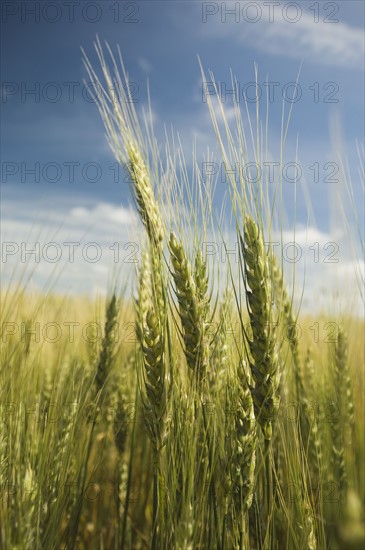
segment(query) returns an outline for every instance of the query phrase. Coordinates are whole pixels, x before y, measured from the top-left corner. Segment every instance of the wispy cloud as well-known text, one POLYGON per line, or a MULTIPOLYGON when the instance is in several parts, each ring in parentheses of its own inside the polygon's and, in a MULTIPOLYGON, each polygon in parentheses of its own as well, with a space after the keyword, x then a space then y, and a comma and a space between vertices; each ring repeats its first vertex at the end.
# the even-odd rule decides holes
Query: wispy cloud
MULTIPOLYGON (((262 9, 261 19, 256 22, 246 21, 240 18, 237 22, 227 15, 226 23, 222 22, 221 12, 210 16, 200 30, 207 37, 219 37, 250 46, 267 54, 296 59, 300 61, 305 60, 324 65, 361 69, 364 65, 364 34, 362 29, 340 21, 334 22, 314 21, 314 14, 302 8, 300 19, 295 22, 290 22, 283 17, 279 7, 276 12, 276 16, 272 17, 268 9, 262 9)), ((234 2, 226 2, 226 11, 234 8, 234 2)))
POLYGON ((129 226, 137 223, 137 217, 134 211, 130 208, 126 208, 122 206, 118 207, 109 203, 98 203, 95 207, 90 209, 83 207, 78 207, 72 208, 70 212, 71 220, 83 223, 89 223, 91 219, 96 226, 116 228, 123 226, 129 226))
POLYGON ((153 68, 152 64, 145 58, 144 57, 140 57, 138 60, 138 63, 144 74, 148 75, 149 74, 152 72, 153 68))

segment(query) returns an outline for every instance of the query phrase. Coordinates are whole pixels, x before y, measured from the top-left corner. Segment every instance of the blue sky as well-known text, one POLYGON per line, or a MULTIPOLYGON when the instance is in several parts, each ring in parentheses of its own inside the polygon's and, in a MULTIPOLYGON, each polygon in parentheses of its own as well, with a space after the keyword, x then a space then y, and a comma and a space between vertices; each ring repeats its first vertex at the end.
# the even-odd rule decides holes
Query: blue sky
MULTIPOLYGON (((81 45, 93 59, 93 45, 96 33, 114 49, 119 44, 130 79, 134 84, 138 109, 146 104, 147 78, 149 82, 157 137, 163 142, 164 124, 179 132, 189 158, 194 135, 202 149, 214 142, 207 106, 202 100, 202 84, 197 58, 199 54, 204 68, 212 70, 217 80, 230 89, 230 69, 234 73, 242 89, 254 79, 254 63, 258 64, 258 81, 263 91, 260 107, 265 110, 265 81, 275 82, 275 94, 270 107, 269 129, 272 159, 278 154, 283 93, 296 78, 301 67, 299 83, 302 96, 294 105, 287 143, 287 160, 293 161, 297 136, 301 161, 307 176, 318 229, 325 234, 332 231, 329 209, 332 183, 325 182, 325 163, 336 161, 329 126, 334 117, 340 121, 342 148, 352 168, 356 201, 362 203, 361 188, 357 181, 358 159, 355 142, 364 140, 364 4, 360 1, 332 2, 207 2, 189 1, 75 2, 71 13, 71 2, 45 2, 4 2, 2 6, 2 78, 1 99, 2 121, 2 222, 4 238, 26 239, 42 222, 43 232, 52 231, 61 224, 69 233, 94 231, 117 235, 134 220, 127 183, 114 180, 114 160, 105 141, 103 126, 96 108, 88 96, 83 84, 86 74, 81 61, 81 45), (314 172, 308 168, 319 162, 319 182, 312 181, 314 172), (27 171, 36 168, 37 177, 27 171)), ((307 216, 302 197, 299 192, 298 220, 306 225, 307 216)), ((288 183, 284 192, 291 198, 292 189, 288 183)), ((363 211, 360 205, 359 215, 362 223, 363 211)))

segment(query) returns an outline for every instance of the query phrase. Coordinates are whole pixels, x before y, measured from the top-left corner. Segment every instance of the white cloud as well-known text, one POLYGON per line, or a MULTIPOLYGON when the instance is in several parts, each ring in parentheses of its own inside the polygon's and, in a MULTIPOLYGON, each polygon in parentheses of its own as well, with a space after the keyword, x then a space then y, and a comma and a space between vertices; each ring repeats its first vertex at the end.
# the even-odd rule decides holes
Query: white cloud
MULTIPOLYGON (((338 242, 339 238, 343 236, 342 230, 335 234, 332 234, 325 232, 320 231, 319 229, 313 226, 310 226, 306 228, 299 226, 295 232, 292 230, 287 230, 283 232, 282 237, 284 243, 294 242, 302 248, 307 248, 318 242, 319 246, 324 246, 330 242, 338 242)), ((280 239, 280 235, 276 235, 277 238, 280 239)))
POLYGON ((15 279, 25 270, 25 277, 32 273, 30 283, 40 290, 50 283, 56 291, 94 294, 106 291, 113 274, 120 273, 119 280, 127 280, 131 285, 133 281, 131 276, 140 257, 140 247, 143 239, 137 214, 132 208, 101 202, 91 206, 74 206, 74 200, 68 202, 60 197, 58 208, 54 206, 48 211, 40 209, 34 215, 20 199, 16 202, 10 201, 3 205, 2 224, 1 263, 3 285, 10 281, 12 271, 15 270, 15 279), (22 212, 22 219, 17 215, 22 212))
POLYGON ((313 226, 307 228, 299 227, 294 236, 294 231, 284 231, 282 237, 276 235, 276 240, 282 242, 282 252, 284 272, 290 288, 290 281, 295 281, 295 294, 298 299, 301 295, 304 286, 303 302, 301 310, 306 313, 314 313, 324 312, 330 314, 347 313, 364 317, 364 303, 362 297, 364 297, 364 279, 365 275, 364 264, 359 250, 355 251, 349 246, 349 236, 339 228, 332 232, 324 232, 313 226))
MULTIPOLYGON (((270 237, 270 241, 275 251, 277 257, 284 271, 284 277, 288 291, 291 295, 294 287, 294 302, 303 314, 314 314, 325 313, 329 315, 348 314, 364 317, 364 303, 362 298, 364 294, 365 264, 361 257, 355 258, 349 246, 344 233, 337 232, 333 233, 321 231, 313 225, 306 228, 298 228, 295 234, 292 230, 283 231, 282 235, 274 234, 270 237)), ((234 281, 238 281, 240 277, 239 268, 239 244, 235 232, 227 231, 223 233, 225 244, 219 239, 208 238, 204 245, 207 255, 211 273, 220 273, 220 280, 224 285, 230 267, 234 281)))
MULTIPOLYGON (((2 260, 1 264, 3 285, 9 280, 13 267, 17 276, 26 266, 26 275, 35 269, 30 282, 41 291, 48 283, 54 281, 54 289, 63 292, 98 294, 106 291, 113 275, 118 273, 118 281, 128 281, 131 289, 135 288, 135 272, 139 260, 144 234, 135 211, 130 207, 103 202, 85 205, 75 205, 75 199, 60 198, 48 213, 44 209, 34 216, 26 198, 17 202, 9 201, 3 205, 2 226, 2 260), (58 253, 61 257, 56 262, 52 261, 58 253), (65 243, 77 243, 73 249, 65 243), (26 254, 31 250, 35 250, 37 254, 26 254)), ((322 231, 314 226, 304 227, 298 226, 294 236, 293 230, 286 230, 281 234, 273 234, 270 241, 278 244, 275 248, 279 258, 281 250, 286 283, 290 292, 294 285, 296 303, 300 302, 303 286, 304 292, 301 309, 302 313, 343 313, 349 311, 353 314, 364 315, 364 306, 360 296, 364 287, 365 269, 364 262, 349 245, 347 235, 339 230, 335 233, 322 231)), ((234 279, 239 280, 239 248, 236 233, 228 228, 223 233, 226 245, 217 235, 208 234, 204 239, 204 251, 208 256, 212 285, 224 284, 228 275, 230 261, 234 279)))
POLYGON ((149 74, 152 72, 153 68, 152 64, 146 59, 142 57, 138 59, 138 63, 140 67, 145 74, 149 74))
MULTIPOLYGON (((245 20, 241 10, 236 22, 233 16, 226 15, 226 23, 222 22, 222 12, 217 13, 208 17, 202 29, 202 34, 208 37, 219 37, 233 40, 269 54, 317 63, 326 65, 356 68, 361 69, 364 64, 364 37, 363 30, 340 21, 331 23, 323 21, 323 13, 318 23, 314 21, 314 13, 301 8, 300 17, 297 22, 289 22, 289 18, 294 19, 295 14, 283 14, 284 7, 282 5, 276 8, 274 17, 270 16, 269 8, 262 6, 261 19, 256 22, 249 22, 254 16, 248 14, 245 20)), ((226 2, 226 10, 233 9, 235 5, 240 3, 226 2)))
POLYGON ((105 226, 112 224, 132 225, 137 222, 137 217, 135 211, 130 208, 124 208, 123 206, 117 207, 114 205, 107 203, 99 203, 94 207, 89 209, 84 207, 73 207, 70 212, 71 219, 75 219, 82 222, 90 222, 91 219, 96 224, 105 224, 105 226))

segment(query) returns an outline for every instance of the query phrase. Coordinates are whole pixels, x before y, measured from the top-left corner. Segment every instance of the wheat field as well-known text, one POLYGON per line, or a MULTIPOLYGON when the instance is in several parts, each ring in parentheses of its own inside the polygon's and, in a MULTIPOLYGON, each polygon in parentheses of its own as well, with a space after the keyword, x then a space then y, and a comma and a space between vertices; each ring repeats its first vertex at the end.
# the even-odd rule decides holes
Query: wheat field
MULTIPOLYGON (((252 131, 235 105, 235 129, 230 128, 222 104, 207 100, 218 145, 228 176, 225 205, 230 229, 237 237, 239 255, 236 264, 213 265, 201 245, 214 235, 225 243, 224 214, 214 210, 214 181, 202 181, 197 164, 191 177, 177 144, 166 142, 166 155, 160 155, 148 119, 143 127, 128 96, 127 77, 123 65, 97 43, 98 67, 83 58, 90 78, 102 92, 96 99, 115 158, 128 170, 130 186, 143 229, 140 245, 143 250, 135 272, 133 297, 112 284, 105 300, 30 292, 22 283, 2 289, 0 397, 0 474, 1 478, 0 547, 6 550, 65 549, 152 549, 363 550, 365 543, 364 502, 364 320, 347 312, 303 314, 280 254, 270 246, 271 236, 280 229, 282 221, 280 180, 270 189, 267 180, 254 185, 241 175, 232 179, 229 167, 247 154, 247 137, 252 131)), ((265 159, 265 133, 258 129, 254 152, 257 163, 265 159)), ((359 282, 358 301, 362 300, 362 286, 359 282)))

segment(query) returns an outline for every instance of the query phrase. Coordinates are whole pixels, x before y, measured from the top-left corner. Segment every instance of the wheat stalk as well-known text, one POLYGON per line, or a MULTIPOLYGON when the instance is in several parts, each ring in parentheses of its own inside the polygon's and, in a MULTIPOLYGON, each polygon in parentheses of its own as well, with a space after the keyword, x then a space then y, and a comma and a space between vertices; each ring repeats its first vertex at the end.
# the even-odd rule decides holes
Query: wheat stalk
POLYGON ((161 535, 164 505, 164 498, 161 474, 161 451, 166 442, 167 425, 166 416, 167 403, 166 380, 166 331, 167 321, 164 288, 163 288, 160 258, 153 260, 153 254, 159 254, 155 246, 151 246, 152 260, 158 271, 151 272, 151 264, 149 255, 144 253, 139 278, 139 294, 137 304, 137 335, 142 351, 144 367, 142 377, 144 387, 140 387, 145 423, 153 451, 154 482, 153 487, 153 518, 152 549, 157 547, 157 536, 161 535))
POLYGON ((110 146, 118 162, 126 165, 133 185, 132 190, 142 222, 146 229, 150 242, 160 247, 164 234, 164 226, 155 196, 149 171, 143 154, 142 139, 137 116, 130 95, 129 82, 122 63, 121 67, 125 81, 123 84, 115 58, 108 47, 114 72, 113 77, 109 69, 98 38, 95 47, 104 79, 104 83, 101 82, 84 51, 83 54, 84 65, 91 80, 99 91, 94 97, 106 129, 110 146))

